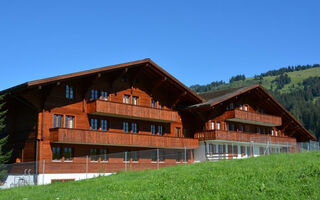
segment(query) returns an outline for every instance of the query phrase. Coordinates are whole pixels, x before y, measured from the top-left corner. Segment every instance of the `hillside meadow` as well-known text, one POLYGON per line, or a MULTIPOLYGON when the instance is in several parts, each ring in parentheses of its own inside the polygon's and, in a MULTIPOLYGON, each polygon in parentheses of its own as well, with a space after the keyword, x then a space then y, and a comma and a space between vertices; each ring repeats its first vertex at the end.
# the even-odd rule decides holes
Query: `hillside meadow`
POLYGON ((149 199, 260 199, 320 199, 320 152, 305 152, 307 153, 273 155, 254 158, 235 160, 230 160, 215 162, 207 162, 169 167, 158 170, 152 170, 120 173, 106 177, 101 177, 75 182, 55 183, 50 185, 40 186, 28 186, 0 191, 0 199, 22 199, 26 200, 41 199, 149 199))

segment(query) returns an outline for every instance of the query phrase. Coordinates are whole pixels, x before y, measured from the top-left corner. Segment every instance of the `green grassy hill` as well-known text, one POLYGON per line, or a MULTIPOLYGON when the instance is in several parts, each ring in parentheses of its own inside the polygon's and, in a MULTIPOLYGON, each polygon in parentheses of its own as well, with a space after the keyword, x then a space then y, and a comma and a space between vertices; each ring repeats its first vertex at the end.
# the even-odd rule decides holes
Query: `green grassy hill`
POLYGON ((11 189, 0 191, 0 199, 30 200, 39 199, 57 199, 61 200, 66 199, 147 199, 235 199, 313 199, 320 199, 320 152, 306 152, 308 153, 290 154, 284 154, 237 160, 231 160, 216 162, 208 162, 164 168, 159 170, 154 170, 124 173, 103 177, 74 182, 60 183, 56 183, 44 186, 30 186, 11 189))
MULTIPOLYGON (((291 78, 291 82, 287 84, 285 84, 283 88, 278 91, 281 92, 285 92, 287 93, 293 90, 293 89, 302 88, 301 83, 302 85, 303 81, 311 77, 320 77, 320 69, 318 66, 317 68, 313 68, 299 71, 289 72, 284 73, 286 74, 291 78)), ((226 89, 235 87, 246 86, 260 83, 261 84, 268 90, 275 90, 276 86, 276 83, 272 82, 279 76, 264 76, 262 80, 258 80, 253 78, 254 77, 247 78, 244 80, 234 81, 230 83, 221 85, 213 88, 213 90, 215 90, 226 89)), ((199 91, 195 89, 196 92, 200 92, 199 91)), ((190 87, 193 89, 193 86, 190 87)), ((207 92, 211 90, 206 91, 207 92)))

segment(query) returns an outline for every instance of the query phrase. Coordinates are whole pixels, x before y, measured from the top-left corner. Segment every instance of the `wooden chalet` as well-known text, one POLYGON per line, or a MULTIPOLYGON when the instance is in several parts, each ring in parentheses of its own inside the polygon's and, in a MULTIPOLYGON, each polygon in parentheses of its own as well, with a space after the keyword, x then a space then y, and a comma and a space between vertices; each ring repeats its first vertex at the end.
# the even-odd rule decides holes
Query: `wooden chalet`
MULTIPOLYGON (((160 67, 150 59, 145 59, 132 62, 110 66, 28 82, 3 91, 0 94, 6 94, 7 124, 3 134, 9 134, 9 145, 15 150, 10 163, 20 163, 38 161, 35 170, 35 174, 40 174, 46 162, 46 173, 58 175, 50 180, 59 179, 59 174, 63 173, 83 173, 85 165, 80 165, 87 159, 96 164, 85 170, 92 172, 101 165, 108 165, 108 172, 113 172, 124 163, 144 163, 142 168, 155 161, 153 155, 141 156, 135 154, 125 158, 120 156, 108 157, 107 155, 117 153, 156 149, 179 152, 188 151, 188 157, 180 162, 190 162, 205 160, 213 158, 215 154, 227 154, 233 158, 249 155, 258 155, 265 150, 258 143, 271 145, 275 152, 280 151, 291 151, 292 145, 298 141, 316 140, 314 136, 309 133, 302 125, 261 86, 257 85, 214 92, 198 95, 160 67), (258 146, 252 148, 252 140, 258 146)), ((167 157, 162 159, 161 166, 180 163, 179 159, 167 157)))

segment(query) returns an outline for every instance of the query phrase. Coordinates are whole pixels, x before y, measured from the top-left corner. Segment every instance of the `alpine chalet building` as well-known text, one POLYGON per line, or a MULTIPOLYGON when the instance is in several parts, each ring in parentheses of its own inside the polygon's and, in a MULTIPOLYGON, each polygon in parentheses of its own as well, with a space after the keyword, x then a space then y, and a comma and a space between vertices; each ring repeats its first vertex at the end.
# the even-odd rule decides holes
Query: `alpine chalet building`
POLYGON ((198 95, 156 64, 150 59, 136 61, 28 82, 0 92, 5 95, 7 113, 6 120, 6 128, 2 131, 3 135, 9 134, 9 145, 13 150, 11 163, 28 163, 37 161, 32 169, 34 174, 45 183, 62 180, 76 180, 85 175, 99 173, 110 174, 130 165, 132 169, 142 169, 162 167, 175 164, 218 159, 222 157, 229 159, 261 155, 267 151, 276 152, 293 152, 297 146, 295 142, 317 140, 303 126, 260 85, 225 90, 198 95))

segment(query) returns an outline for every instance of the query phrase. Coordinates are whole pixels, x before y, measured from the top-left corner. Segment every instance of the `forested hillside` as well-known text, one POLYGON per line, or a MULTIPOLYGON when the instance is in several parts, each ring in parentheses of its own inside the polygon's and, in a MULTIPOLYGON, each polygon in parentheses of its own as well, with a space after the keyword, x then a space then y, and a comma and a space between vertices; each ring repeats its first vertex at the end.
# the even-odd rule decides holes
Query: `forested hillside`
POLYGON ((314 65, 292 66, 270 71, 250 78, 246 78, 245 75, 238 75, 231 77, 229 83, 222 81, 215 81, 206 85, 194 85, 190 87, 193 90, 198 93, 202 93, 212 91, 250 85, 258 83, 262 85, 284 106, 298 119, 303 123, 306 128, 319 138, 320 138, 320 67, 319 63, 314 65))

